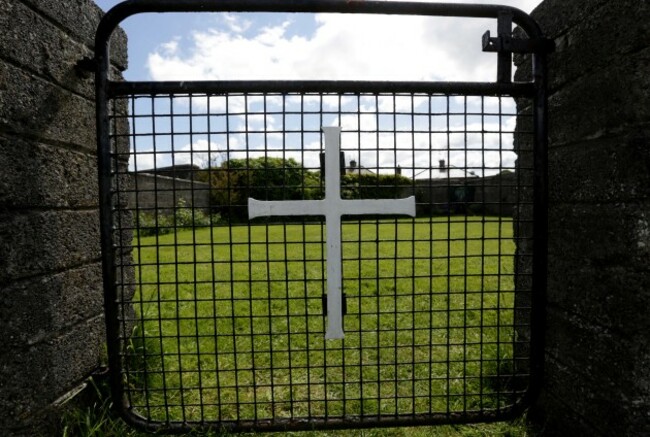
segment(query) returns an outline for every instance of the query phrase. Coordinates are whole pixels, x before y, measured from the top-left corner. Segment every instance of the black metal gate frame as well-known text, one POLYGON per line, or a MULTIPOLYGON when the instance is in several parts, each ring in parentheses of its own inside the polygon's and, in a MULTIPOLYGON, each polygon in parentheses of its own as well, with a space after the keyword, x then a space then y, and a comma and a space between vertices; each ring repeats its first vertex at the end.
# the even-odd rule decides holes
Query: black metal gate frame
MULTIPOLYGON (((266 424, 241 422, 229 430, 267 430, 366 427, 481 422, 506 419, 520 415, 539 394, 543 369, 544 330, 547 259, 547 92, 546 55, 553 50, 552 42, 545 39, 537 23, 526 13, 509 6, 489 5, 344 0, 128 0, 116 6, 105 15, 96 32, 95 55, 92 67, 96 73, 96 113, 98 144, 102 259, 111 389, 114 405, 128 423, 151 431, 184 432, 191 428, 190 423, 154 423, 129 413, 123 385, 119 346, 120 334, 118 297, 116 287, 116 256, 114 246, 114 218, 111 206, 111 185, 114 174, 111 167, 110 118, 109 99, 141 93, 147 94, 253 92, 282 93, 411 93, 461 95, 525 97, 533 100, 534 145, 533 192, 533 247, 531 320, 530 385, 521 402, 504 414, 492 415, 485 411, 473 417, 453 413, 441 415, 417 415, 407 418, 391 416, 351 423, 327 419, 327 423, 315 421, 288 421, 280 419, 266 424), (488 31, 483 38, 484 51, 494 51, 499 53, 498 74, 496 82, 412 82, 352 81, 231 81, 161 82, 119 82, 109 80, 110 60, 109 40, 119 23, 132 15, 153 12, 241 12, 338 13, 435 16, 442 17, 493 18, 499 20, 499 36, 491 38, 488 31), (532 53, 533 82, 515 83, 510 81, 512 53, 532 53), (523 40, 511 38, 510 26, 514 23, 524 30, 529 39, 523 40)), ((207 429, 220 425, 201 422, 194 424, 207 429)))

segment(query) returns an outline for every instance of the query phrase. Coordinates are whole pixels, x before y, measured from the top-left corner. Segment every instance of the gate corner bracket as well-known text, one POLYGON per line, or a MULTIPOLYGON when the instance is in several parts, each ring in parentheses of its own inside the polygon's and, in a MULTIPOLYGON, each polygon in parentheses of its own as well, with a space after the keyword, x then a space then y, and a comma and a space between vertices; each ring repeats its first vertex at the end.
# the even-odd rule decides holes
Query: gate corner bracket
POLYGON ((79 77, 86 78, 98 71, 98 63, 96 59, 88 57, 83 57, 82 59, 78 60, 74 67, 75 71, 79 77))

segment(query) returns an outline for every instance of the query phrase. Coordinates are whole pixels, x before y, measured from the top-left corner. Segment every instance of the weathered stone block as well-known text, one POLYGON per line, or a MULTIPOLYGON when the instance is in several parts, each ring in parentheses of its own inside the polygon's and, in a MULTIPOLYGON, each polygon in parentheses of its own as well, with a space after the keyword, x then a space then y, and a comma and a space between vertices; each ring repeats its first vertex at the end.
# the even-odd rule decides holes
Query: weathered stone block
POLYGON ((15 350, 11 353, 0 356, 0 385, 2 392, 0 399, 0 428, 8 435, 23 434, 31 428, 38 429, 39 424, 48 413, 52 404, 57 398, 75 387, 95 369, 101 365, 105 338, 103 316, 99 316, 83 322, 38 344, 15 350))
POLYGON ((11 63, 52 81, 63 87, 85 96, 90 99, 94 98, 94 85, 91 79, 82 79, 77 73, 75 66, 80 59, 92 56, 90 49, 83 43, 75 43, 55 25, 22 3, 18 2, 0 2, 0 28, 5 29, 0 35, 0 47, 3 47, 3 54, 11 63))
MULTIPOLYGON (((91 0, 22 0, 22 2, 29 5, 60 25, 73 38, 83 42, 90 48, 94 47, 94 37, 98 24, 105 13, 91 0)), ((111 50, 112 62, 123 71, 128 66, 127 55, 127 40, 125 32, 119 28, 114 32, 111 44, 111 50)))
POLYGON ((5 62, 0 62, 0 82, 4 82, 5 90, 0 93, 0 131, 11 132, 53 142, 61 142, 76 146, 94 152, 96 148, 94 102, 75 95, 60 87, 51 84, 33 75, 27 74, 23 71, 5 62))
POLYGON ((0 134, 0 169, 0 209, 9 208, 43 207, 47 206, 61 208, 96 207, 98 203, 97 174, 96 156, 86 154, 15 137, 0 134))
POLYGON ((576 26, 583 22, 601 8, 609 3, 609 0, 573 0, 569 6, 564 0, 545 0, 538 5, 531 15, 540 24, 546 35, 559 35, 576 26))
POLYGON ((625 57, 631 57, 647 47, 646 43, 650 38, 650 5, 646 2, 640 2, 632 0, 623 0, 615 2, 591 1, 580 1, 584 7, 562 7, 568 14, 559 14, 553 8, 555 2, 545 1, 535 12, 535 17, 546 32, 555 36, 556 53, 549 57, 550 83, 551 89, 555 90, 569 82, 575 81, 597 70, 610 67, 625 57), (626 23, 639 23, 631 26, 626 23))
POLYGON ((0 259, 0 283, 6 283, 12 280, 87 264, 100 258, 99 229, 99 216, 95 210, 83 211, 35 211, 18 214, 14 213, 0 213, 0 251, 3 255, 0 259))
POLYGON ((594 429, 604 435, 646 435, 641 431, 650 429, 650 418, 647 411, 647 403, 650 399, 647 390, 647 382, 650 377, 650 345, 647 339, 640 336, 629 338, 622 337, 617 333, 583 320, 578 316, 552 310, 548 312, 547 346, 546 390, 555 396, 565 399, 568 405, 592 423, 594 429))
POLYGON ((549 212, 549 225, 551 232, 549 239, 549 256, 567 260, 579 257, 596 267, 622 265, 647 267, 650 251, 650 205, 638 203, 619 203, 615 204, 569 204, 551 205, 549 212))
POLYGON ((590 260, 577 256, 573 258, 560 258, 552 256, 549 263, 549 268, 554 274, 549 278, 548 295, 549 303, 570 312, 579 314, 604 326, 627 335, 633 335, 650 331, 650 320, 639 308, 650 307, 650 274, 640 266, 613 265, 607 266, 594 265, 590 260))
POLYGON ((650 197, 650 132, 646 129, 640 129, 627 133, 594 140, 587 140, 565 147, 551 149, 549 153, 549 184, 550 202, 571 202, 640 202, 650 197))
POLYGON ((55 333, 74 326, 86 320, 103 314, 103 296, 101 263, 94 264, 49 275, 35 277, 13 283, 3 288, 0 294, 0 319, 4 321, 3 334, 5 345, 0 355, 10 353, 27 345, 31 346, 47 340, 55 333))
POLYGON ((641 104, 647 100, 650 78, 647 74, 647 67, 650 63, 650 48, 631 57, 623 57, 610 68, 597 70, 578 81, 572 82, 553 94, 549 101, 550 146, 555 147, 591 138, 596 138, 618 133, 621 127, 639 125, 650 119, 650 106, 641 104))
POLYGON ((601 425, 602 421, 611 421, 620 411, 616 406, 612 409, 611 403, 604 405, 607 399, 603 399, 587 386, 583 375, 576 369, 572 368, 548 355, 546 360, 547 364, 542 393, 529 413, 529 419, 533 420, 537 432, 533 435, 547 436, 608 437, 601 425), (603 409, 604 413, 599 410, 603 409))
POLYGON ((549 215, 549 224, 551 231, 549 243, 549 270, 547 299, 553 304, 625 335, 650 331, 650 323, 644 313, 638 309, 650 306, 650 273, 647 268, 650 263, 650 236, 648 221, 650 214, 650 204, 553 205, 549 215))
POLYGON ((617 391, 619 385, 624 384, 629 395, 643 387, 643 378, 650 376, 650 369, 647 365, 650 358, 650 341, 641 335, 623 337, 614 329, 609 329, 596 321, 585 318, 582 314, 569 313, 550 305, 547 314, 546 353, 577 371, 589 376, 592 381, 600 380, 599 392, 617 391), (631 361, 630 356, 636 358, 631 361))

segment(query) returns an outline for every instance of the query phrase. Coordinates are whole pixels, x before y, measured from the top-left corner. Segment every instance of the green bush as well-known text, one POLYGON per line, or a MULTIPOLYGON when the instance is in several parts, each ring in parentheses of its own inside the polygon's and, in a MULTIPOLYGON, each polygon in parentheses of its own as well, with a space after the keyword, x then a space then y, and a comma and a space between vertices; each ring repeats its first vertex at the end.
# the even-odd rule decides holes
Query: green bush
POLYGON ((138 229, 139 236, 162 235, 173 232, 173 220, 171 216, 172 215, 164 214, 161 210, 156 213, 139 212, 136 225, 138 229))
POLYGON ((214 226, 221 222, 221 218, 220 214, 215 214, 209 215, 202 210, 189 207, 184 199, 180 199, 177 203, 172 213, 166 213, 162 211, 157 211, 156 213, 138 212, 137 225, 139 236, 162 235, 172 233, 179 229, 184 229, 196 227, 214 226))
POLYGON ((210 170, 210 178, 212 203, 217 211, 231 220, 246 220, 248 198, 254 198, 258 200, 297 200, 318 198, 321 191, 318 173, 307 170, 297 160, 269 157, 246 159, 232 159, 210 170))

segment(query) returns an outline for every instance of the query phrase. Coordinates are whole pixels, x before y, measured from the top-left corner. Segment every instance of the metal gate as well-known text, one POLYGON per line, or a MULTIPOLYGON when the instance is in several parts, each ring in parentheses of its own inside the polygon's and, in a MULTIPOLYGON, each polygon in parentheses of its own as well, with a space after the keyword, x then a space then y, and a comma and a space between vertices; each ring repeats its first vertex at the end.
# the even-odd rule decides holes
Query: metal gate
POLYGON ((550 47, 534 22, 520 11, 509 7, 427 3, 323 1, 158 1, 129 1, 112 9, 100 24, 96 41, 98 129, 103 260, 111 387, 115 403, 128 422, 150 430, 177 432, 194 428, 261 430, 367 427, 503 420, 521 413, 536 393, 540 377, 546 258, 546 125, 545 54, 550 47), (484 34, 483 50, 496 52, 498 79, 490 83, 298 81, 122 82, 110 81, 108 41, 118 22, 135 13, 171 11, 256 12, 299 12, 480 17, 498 20, 498 35, 484 34), (511 82, 512 53, 532 54, 531 82, 511 82), (520 26, 528 36, 513 37, 513 23, 520 26))

